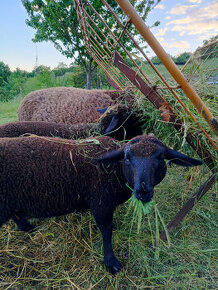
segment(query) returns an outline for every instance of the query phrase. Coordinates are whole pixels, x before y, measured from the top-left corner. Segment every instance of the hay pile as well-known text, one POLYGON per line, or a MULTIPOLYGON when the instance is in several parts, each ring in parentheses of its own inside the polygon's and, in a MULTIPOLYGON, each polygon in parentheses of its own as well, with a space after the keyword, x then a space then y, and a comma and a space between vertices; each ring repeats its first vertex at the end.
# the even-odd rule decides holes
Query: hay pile
MULTIPOLYGON (((129 207, 127 203, 117 209, 114 219, 115 227, 113 241, 115 254, 125 267, 117 276, 113 277, 108 273, 103 263, 101 235, 90 212, 76 213, 63 217, 31 221, 38 226, 36 231, 30 234, 17 231, 13 222, 9 222, 0 229, 0 289, 103 289, 139 289, 160 287, 168 287, 168 289, 177 289, 190 286, 194 289, 215 289, 216 281, 215 267, 216 263, 214 254, 216 235, 215 213, 216 214, 214 188, 198 204, 185 220, 171 235, 171 244, 160 242, 159 246, 154 247, 155 241, 159 231, 163 228, 160 220, 155 217, 154 207, 149 215, 142 216, 141 232, 137 233, 137 220, 133 220, 133 212, 129 211, 129 207)), ((158 208, 165 222, 168 223, 173 216, 206 178, 209 173, 205 165, 201 168, 192 168, 188 170, 178 167, 169 168, 167 176, 161 184, 156 187, 155 194, 155 200, 158 208)))

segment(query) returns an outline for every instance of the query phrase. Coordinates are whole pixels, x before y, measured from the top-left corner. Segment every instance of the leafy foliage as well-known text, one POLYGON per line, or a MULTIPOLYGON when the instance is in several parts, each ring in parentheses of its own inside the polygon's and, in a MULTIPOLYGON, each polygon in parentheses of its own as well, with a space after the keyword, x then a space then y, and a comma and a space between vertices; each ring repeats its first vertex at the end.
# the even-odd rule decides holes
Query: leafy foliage
POLYGON ((152 63, 156 65, 162 64, 161 63, 160 59, 156 56, 153 56, 151 59, 152 63))
POLYGON ((13 72, 11 72, 8 66, 2 62, 0 62, 0 101, 7 101, 13 98, 14 98, 14 96, 18 95, 20 91, 22 86, 28 77, 32 76, 34 74, 23 71, 18 68, 13 72))
POLYGON ((9 76, 11 72, 8 65, 7 65, 2 62, 0 62, 0 86, 2 86, 6 83, 9 76))
POLYGON ((217 35, 213 37, 212 37, 208 40, 204 40, 203 43, 203 45, 207 45, 212 44, 211 46, 207 47, 206 47, 203 49, 201 49, 202 57, 203 58, 207 58, 208 54, 210 58, 216 58, 218 53, 218 47, 217 43, 214 42, 218 40, 218 35, 217 35))
MULTIPOLYGON (((65 63, 60 63, 57 67, 52 70, 48 66, 41 65, 37 67, 31 72, 23 71, 17 68, 14 72, 10 71, 7 65, 2 62, 0 65, 0 75, 2 75, 2 82, 0 86, 0 101, 7 102, 19 95, 23 97, 32 91, 41 89, 45 88, 63 86, 70 87, 68 86, 75 87, 84 88, 86 83, 86 73, 85 68, 79 65, 72 64, 68 67, 65 63)), ((109 88, 109 85, 106 79, 106 77, 102 70, 98 68, 93 75, 93 88, 109 88)))
MULTIPOLYGON (((56 0, 21 0, 27 12, 29 17, 26 21, 27 25, 35 29, 36 31, 35 36, 33 40, 34 42, 49 41, 53 42, 55 47, 64 55, 70 58, 74 58, 74 63, 84 66, 87 76, 87 82, 86 87, 91 88, 91 76, 97 65, 90 57, 86 50, 81 29, 80 28, 76 12, 74 8, 74 1, 70 0, 64 0, 60 1, 56 0)), ((131 3, 135 6, 141 17, 145 20, 148 14, 160 1, 161 0, 140 0, 142 1, 132 0, 131 3)), ((101 17, 107 21, 107 25, 116 32, 115 22, 113 18, 101 1, 93 0, 92 4, 101 17)), ((115 0, 107 0, 108 3, 118 15, 121 21, 125 17, 115 0)), ((128 45, 129 50, 133 49, 134 45, 128 45)), ((158 25, 160 23, 155 21, 154 25, 158 25)), ((125 39, 123 39, 124 43, 125 39)))
POLYGON ((174 58, 175 63, 179 65, 185 64, 187 62, 191 55, 191 53, 187 52, 185 52, 179 55, 179 56, 174 58))
MULTIPOLYGON (((177 65, 181 65, 185 64, 188 60, 190 58, 191 54, 190 52, 185 52, 180 54, 176 57, 173 57, 169 55, 177 65)), ((160 59, 156 56, 153 56, 151 59, 151 60, 153 63, 153 64, 157 65, 161 64, 161 63, 160 59)))

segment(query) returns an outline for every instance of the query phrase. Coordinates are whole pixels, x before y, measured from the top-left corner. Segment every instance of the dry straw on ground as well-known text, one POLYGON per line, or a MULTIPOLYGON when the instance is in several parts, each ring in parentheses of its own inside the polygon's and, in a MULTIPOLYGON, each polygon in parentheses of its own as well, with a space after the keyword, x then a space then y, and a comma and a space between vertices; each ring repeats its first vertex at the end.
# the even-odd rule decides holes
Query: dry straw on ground
MULTIPOLYGON (((149 215, 145 215, 142 219, 141 230, 137 234, 137 220, 133 220, 133 212, 129 211, 128 203, 118 208, 114 218, 115 228, 113 236, 114 251, 124 267, 120 274, 114 277, 107 272, 103 262, 101 236, 92 216, 89 212, 71 214, 67 216, 42 220, 34 220, 33 223, 38 226, 36 231, 30 234, 17 231, 14 222, 9 222, 0 229, 0 289, 145 289, 150 289, 166 287, 170 289, 215 289, 216 285, 215 241, 216 237, 215 208, 215 193, 213 188, 186 218, 184 222, 171 234, 171 244, 160 242, 159 246, 154 247, 156 237, 162 228, 162 224, 154 208, 149 215)), ((206 167, 186 170, 177 167, 169 168, 169 172, 165 180, 155 189, 155 201, 165 223, 169 221, 208 174, 206 167)))

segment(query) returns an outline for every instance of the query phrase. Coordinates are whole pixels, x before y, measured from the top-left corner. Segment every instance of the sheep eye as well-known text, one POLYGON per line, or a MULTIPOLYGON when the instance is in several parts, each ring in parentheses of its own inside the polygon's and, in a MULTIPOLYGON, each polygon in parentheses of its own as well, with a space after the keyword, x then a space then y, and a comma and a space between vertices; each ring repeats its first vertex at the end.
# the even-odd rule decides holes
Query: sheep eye
POLYGON ((126 164, 127 163, 130 163, 130 156, 128 154, 125 159, 126 164))
POLYGON ((165 159, 165 156, 162 152, 159 156, 159 160, 161 160, 161 161, 165 159))
POLYGON ((131 143, 131 144, 135 144, 140 142, 142 140, 140 138, 136 138, 132 140, 131 143))
POLYGON ((125 161, 125 163, 129 164, 130 163, 130 159, 128 158, 126 158, 125 161))

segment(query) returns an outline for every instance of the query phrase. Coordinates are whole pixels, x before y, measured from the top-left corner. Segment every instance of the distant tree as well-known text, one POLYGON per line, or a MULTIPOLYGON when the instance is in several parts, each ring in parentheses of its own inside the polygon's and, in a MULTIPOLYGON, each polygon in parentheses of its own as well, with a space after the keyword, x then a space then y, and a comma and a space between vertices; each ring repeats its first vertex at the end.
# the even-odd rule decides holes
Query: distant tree
POLYGON ((33 74, 23 70, 16 68, 16 70, 11 72, 8 66, 9 65, 6 65, 2 62, 0 62, 0 101, 8 101, 18 95, 21 91, 24 83, 29 77, 33 76, 33 74))
POLYGON ((21 68, 16 68, 11 74, 16 77, 32 77, 34 74, 32 72, 28 72, 24 70, 19 69, 21 68))
POLYGON ((32 72, 34 75, 40 74, 44 71, 46 70, 47 71, 51 71, 50 67, 42 65, 38 65, 40 66, 35 67, 32 72))
POLYGON ((0 61, 0 85, 1 87, 5 85, 6 85, 9 75, 10 77, 11 72, 9 66, 4 63, 5 62, 0 61))
POLYGON ((212 37, 208 40, 204 40, 203 43, 204 47, 206 44, 206 47, 201 49, 201 54, 203 59, 204 58, 208 57, 211 58, 216 58, 218 54, 218 46, 216 41, 218 40, 218 35, 217 35, 213 37, 212 37), (212 44, 209 46, 207 45, 212 44))
POLYGON ((181 53, 178 57, 174 57, 174 60, 177 65, 181 65, 185 64, 188 60, 190 58, 191 54, 190 52, 183 52, 185 53, 181 53))
POLYGON ((59 64, 52 70, 57 78, 57 76, 62 76, 67 72, 68 72, 72 71, 72 67, 68 67, 65 63, 61 62, 59 62, 59 64))
MULTIPOLYGON (((36 31, 33 41, 36 42, 49 41, 53 42, 55 46, 61 53, 70 58, 74 58, 75 63, 83 66, 86 72, 86 87, 91 88, 92 75, 97 65, 89 55, 86 50, 81 29, 80 28, 76 12, 74 8, 74 0, 21 0, 27 12, 29 17, 26 21, 27 25, 35 29, 36 31)), ((135 7, 141 17, 145 20, 148 14, 161 0, 131 0, 131 2, 135 7)), ((107 10, 102 2, 98 0, 92 0, 91 2, 100 15, 105 19, 107 19, 107 23, 119 37, 119 31, 116 31, 116 27, 113 18, 107 10)), ((120 20, 126 19, 116 1, 112 0, 107 0, 108 4, 113 8, 120 18, 120 20)), ((134 50, 134 47, 123 35, 122 40, 129 51, 134 50)), ((133 26, 129 28, 132 32, 136 33, 133 26)), ((157 26, 160 22, 156 21, 153 26, 157 26)), ((92 29, 95 29, 94 25, 92 29)))
POLYGON ((58 69, 61 68, 68 68, 67 64, 66 64, 63 62, 59 62, 56 68, 58 69))
POLYGON ((152 63, 156 65, 162 64, 161 63, 160 59, 156 56, 153 56, 151 59, 152 63))
MULTIPOLYGON (((156 65, 158 65, 162 63, 158 57, 157 56, 153 56, 151 59, 152 63, 156 65)), ((168 56, 174 60, 175 62, 175 58, 168 54, 168 56)))

